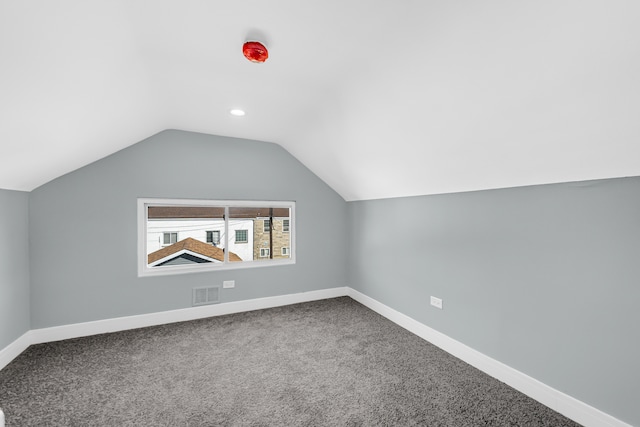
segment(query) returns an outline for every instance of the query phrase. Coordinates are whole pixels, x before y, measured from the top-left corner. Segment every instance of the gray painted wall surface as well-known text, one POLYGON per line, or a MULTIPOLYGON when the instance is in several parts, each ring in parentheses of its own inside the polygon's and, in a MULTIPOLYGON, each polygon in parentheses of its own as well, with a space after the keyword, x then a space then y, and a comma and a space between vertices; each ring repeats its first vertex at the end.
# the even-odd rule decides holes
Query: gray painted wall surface
POLYGON ((347 206, 342 198, 282 148, 275 144, 171 130, 163 132, 128 148, 37 188, 30 195, 30 233, 38 238, 32 248, 31 277, 32 294, 31 305, 32 329, 191 307, 193 287, 221 285, 223 280, 236 280, 236 288, 221 290, 221 302, 242 300, 316 290, 346 285, 346 238, 347 206), (156 277, 137 278, 137 201, 138 197, 203 199, 296 200, 297 261, 295 265, 156 277))
POLYGON ((30 329, 29 254, 28 211, 28 193, 0 189, 0 351, 30 329))
POLYGON ((178 131, 167 131, 40 187, 29 194, 0 190, 0 231, 9 238, 0 240, 0 349, 29 329, 190 307, 193 287, 219 285, 224 280, 236 280, 236 289, 221 289, 221 302, 226 302, 348 285, 512 367, 631 424, 640 426, 640 414, 635 402, 640 401, 639 339, 640 309, 640 177, 456 194, 345 203, 339 196, 278 145, 178 131), (297 265, 145 278, 137 278, 137 240, 136 201, 137 197, 281 200, 297 200, 297 265), (444 299, 444 311, 429 307, 430 294, 444 299), (37 236, 29 248, 27 236, 37 236), (29 300, 29 275, 33 292, 29 300))
POLYGON ((349 284, 357 290, 479 351, 632 425, 640 425, 640 308, 640 177, 443 195, 354 202, 349 203, 350 243, 349 284), (430 295, 442 298, 444 309, 439 310, 429 305, 430 295))

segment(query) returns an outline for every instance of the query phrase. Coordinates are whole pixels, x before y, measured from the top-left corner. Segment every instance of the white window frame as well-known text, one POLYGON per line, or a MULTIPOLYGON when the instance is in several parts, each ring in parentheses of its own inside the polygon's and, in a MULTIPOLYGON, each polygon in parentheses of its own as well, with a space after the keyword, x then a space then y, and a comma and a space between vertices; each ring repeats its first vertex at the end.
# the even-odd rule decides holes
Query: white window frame
POLYGON ((290 227, 290 219, 283 219, 283 232, 287 232, 288 234, 290 227), (287 225, 285 226, 285 221, 287 225))
MULTIPOLYGON (((295 264, 295 201, 231 200, 168 199, 147 198, 137 198, 138 210, 137 214, 138 220, 138 277, 157 276, 216 271, 239 269, 269 267, 295 264), (228 251, 225 251, 224 263, 205 263, 190 265, 182 265, 155 267, 151 267, 147 264, 148 258, 147 249, 148 206, 192 206, 225 207, 225 218, 229 217, 228 213, 230 207, 257 207, 290 208, 290 258, 269 259, 269 262, 253 260, 254 261, 228 262, 228 251)), ((230 239, 228 231, 228 223, 225 221, 224 247, 228 248, 230 239)))
POLYGON ((269 258, 270 254, 270 248, 259 248, 259 257, 262 258, 269 258))
POLYGON ((281 254, 282 256, 286 256, 289 255, 290 252, 289 247, 282 247, 281 250, 281 254))

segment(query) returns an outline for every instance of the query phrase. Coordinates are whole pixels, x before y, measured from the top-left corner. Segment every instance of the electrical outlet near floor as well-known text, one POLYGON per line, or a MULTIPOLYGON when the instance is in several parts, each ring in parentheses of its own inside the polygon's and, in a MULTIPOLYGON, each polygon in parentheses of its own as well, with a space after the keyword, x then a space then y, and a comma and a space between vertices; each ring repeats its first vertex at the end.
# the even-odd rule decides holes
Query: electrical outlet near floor
POLYGON ((439 309, 442 309, 443 307, 443 303, 442 299, 432 296, 430 298, 430 304, 435 307, 439 309))

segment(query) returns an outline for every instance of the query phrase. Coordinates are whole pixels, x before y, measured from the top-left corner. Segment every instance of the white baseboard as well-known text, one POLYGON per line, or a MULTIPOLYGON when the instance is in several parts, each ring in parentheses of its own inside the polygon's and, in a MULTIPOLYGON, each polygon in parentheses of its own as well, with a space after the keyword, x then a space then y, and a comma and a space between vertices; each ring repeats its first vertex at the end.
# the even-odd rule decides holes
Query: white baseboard
POLYGON ((525 374, 475 350, 383 304, 378 301, 348 287, 348 297, 350 297, 409 331, 449 353, 550 408, 587 427, 631 427, 631 426, 589 405, 551 387, 525 374))
POLYGON ((57 341, 67 339, 152 326, 243 312, 331 298, 348 295, 348 288, 342 287, 299 293, 217 304, 139 315, 116 318, 40 329, 31 330, 31 344, 57 341))
POLYGON ((0 370, 4 368, 7 365, 15 358, 25 350, 26 350, 28 346, 32 344, 31 339, 31 331, 28 331, 25 333, 6 347, 0 350, 0 370))
POLYGON ((31 330, 0 351, 0 369, 2 369, 30 345, 92 335, 224 315, 344 296, 350 297, 409 331, 437 346, 458 358, 527 395, 556 411, 587 427, 632 427, 627 424, 591 406, 553 388, 465 345, 347 286, 322 290, 197 307, 75 324, 31 330))
POLYGON ((262 309, 345 296, 349 293, 347 287, 339 287, 314 291, 225 303, 131 316, 52 327, 30 330, 8 346, 0 351, 0 369, 2 369, 30 345, 67 339, 165 324, 262 309))

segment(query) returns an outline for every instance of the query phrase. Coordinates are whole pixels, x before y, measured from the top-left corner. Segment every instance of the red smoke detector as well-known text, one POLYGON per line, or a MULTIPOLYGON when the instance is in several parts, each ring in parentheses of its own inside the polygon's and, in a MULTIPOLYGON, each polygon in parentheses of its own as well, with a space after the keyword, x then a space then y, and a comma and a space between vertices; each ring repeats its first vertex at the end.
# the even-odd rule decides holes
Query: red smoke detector
POLYGON ((268 57, 268 51, 266 47, 262 43, 255 41, 249 41, 244 43, 243 48, 243 54, 249 61, 258 63, 262 63, 266 61, 268 57))

